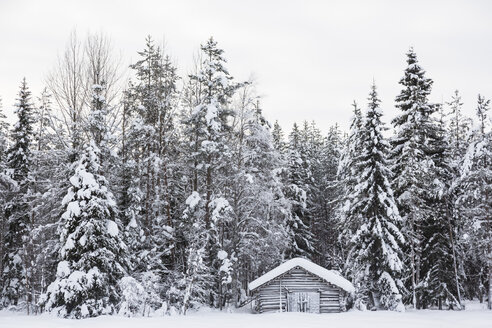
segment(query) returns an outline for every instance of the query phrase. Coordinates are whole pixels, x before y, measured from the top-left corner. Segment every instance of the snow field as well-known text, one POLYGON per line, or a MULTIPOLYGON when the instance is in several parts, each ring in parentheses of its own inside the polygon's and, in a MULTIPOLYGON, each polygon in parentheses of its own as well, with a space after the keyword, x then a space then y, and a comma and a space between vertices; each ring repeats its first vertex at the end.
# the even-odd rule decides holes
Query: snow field
POLYGON ((160 328, 165 327, 188 328, 241 328, 273 328, 277 327, 288 328, 315 328, 319 327, 342 328, 428 328, 492 328, 492 311, 481 310, 451 311, 423 310, 419 311, 409 311, 402 313, 386 311, 367 312, 353 311, 335 314, 278 313, 265 314, 235 313, 220 312, 215 310, 204 310, 184 316, 173 316, 142 318, 129 318, 118 316, 103 316, 83 320, 63 319, 47 314, 36 316, 29 316, 7 312, 0 312, 0 328, 77 328, 81 327, 100 328, 108 328, 112 327, 123 328, 160 328))

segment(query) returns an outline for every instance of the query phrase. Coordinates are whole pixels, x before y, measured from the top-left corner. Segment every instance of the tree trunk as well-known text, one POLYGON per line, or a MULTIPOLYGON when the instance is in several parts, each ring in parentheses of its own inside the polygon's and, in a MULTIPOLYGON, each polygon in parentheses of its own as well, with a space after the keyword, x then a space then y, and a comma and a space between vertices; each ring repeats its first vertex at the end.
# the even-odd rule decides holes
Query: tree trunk
POLYGON ((455 282, 456 284, 458 301, 460 309, 461 309, 461 298, 459 282, 458 276, 458 272, 456 255, 454 239, 453 235, 451 222, 450 219, 450 215, 449 206, 448 208, 447 219, 448 223, 449 235, 452 248, 453 263, 455 276, 455 282))
POLYGON ((212 177, 211 166, 211 162, 210 158, 207 162, 208 168, 207 166, 206 177, 206 206, 205 211, 206 209, 205 218, 206 228, 209 229, 210 227, 210 217, 211 211, 210 206, 211 202, 212 190, 212 177))
MULTIPOLYGON (((491 209, 489 205, 489 210, 488 214, 486 218, 487 234, 488 239, 487 246, 487 253, 488 259, 487 257, 488 269, 489 286, 488 295, 488 309, 492 311, 492 244, 491 246, 492 240, 492 217, 490 214, 491 209)), ((486 185, 485 196, 485 202, 488 203, 489 201, 489 190, 486 185)), ((483 166, 486 167, 487 163, 483 166)))
POLYGON ((145 231, 147 237, 151 234, 150 217, 150 207, 151 209, 150 201, 151 203, 150 196, 151 189, 150 184, 151 184, 150 179, 150 175, 151 167, 149 158, 150 152, 149 147, 147 147, 146 157, 147 161, 146 180, 146 189, 145 210, 145 231))
POLYGON ((489 283, 488 300, 488 309, 491 310, 492 310, 492 262, 490 259, 489 261, 489 283))
POLYGON ((412 304, 414 309, 416 309, 417 305, 416 294, 416 285, 415 254, 414 235, 413 237, 414 230, 414 226, 413 217, 412 215, 411 222, 411 231, 412 235, 410 236, 411 238, 410 247, 411 245, 411 263, 412 291, 412 304))

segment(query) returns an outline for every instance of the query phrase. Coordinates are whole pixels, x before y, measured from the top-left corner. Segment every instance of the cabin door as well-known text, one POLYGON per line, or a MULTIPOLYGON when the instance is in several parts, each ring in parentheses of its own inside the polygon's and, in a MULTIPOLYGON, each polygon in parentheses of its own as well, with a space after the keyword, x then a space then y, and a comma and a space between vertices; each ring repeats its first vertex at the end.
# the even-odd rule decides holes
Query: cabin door
POLYGON ((319 313, 320 311, 320 294, 317 292, 293 292, 288 294, 288 312, 298 312, 319 313))

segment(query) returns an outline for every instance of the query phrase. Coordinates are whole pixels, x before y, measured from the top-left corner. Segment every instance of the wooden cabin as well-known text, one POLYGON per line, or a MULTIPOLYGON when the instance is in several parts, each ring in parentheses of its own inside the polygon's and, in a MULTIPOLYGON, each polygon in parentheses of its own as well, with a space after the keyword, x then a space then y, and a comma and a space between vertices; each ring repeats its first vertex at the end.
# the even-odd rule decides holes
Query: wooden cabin
POLYGON ((328 270, 303 258, 295 258, 285 262, 262 276, 251 282, 248 287, 253 299, 253 309, 257 312, 261 313, 268 312, 298 312, 321 313, 331 313, 345 311, 346 297, 355 291, 354 286, 347 280, 334 271, 328 270))

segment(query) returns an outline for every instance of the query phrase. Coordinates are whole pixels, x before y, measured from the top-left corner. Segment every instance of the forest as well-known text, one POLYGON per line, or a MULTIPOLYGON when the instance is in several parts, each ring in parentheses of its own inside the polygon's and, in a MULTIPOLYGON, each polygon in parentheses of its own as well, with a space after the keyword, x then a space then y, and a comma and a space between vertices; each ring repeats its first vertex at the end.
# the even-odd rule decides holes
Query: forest
POLYGON ((433 82, 419 61, 413 48, 401 56, 402 68, 398 97, 386 101, 399 112, 387 125, 375 81, 357 81, 368 85, 367 102, 342 109, 353 113, 349 131, 343 131, 334 120, 329 131, 322 132, 314 122, 304 122, 300 111, 299 123, 287 128, 265 120, 261 94, 255 81, 237 81, 227 68, 226 53, 214 39, 203 40, 190 72, 179 76, 175 62, 152 37, 146 37, 131 66, 122 68, 108 36, 99 32, 81 37, 73 32, 55 66, 46 77, 43 91, 34 96, 26 79, 20 81, 17 100, 3 99, 0 114, 0 308, 36 314, 48 311, 67 318, 83 318, 109 314, 136 316, 183 314, 201 307, 228 309, 240 307, 249 302, 248 283, 285 260, 300 256, 341 274, 357 287, 349 305, 358 310, 463 309, 465 300, 479 300, 492 309, 492 127, 489 98, 478 94, 473 117, 465 117, 459 90, 440 104, 429 101, 433 82), (5 112, 14 112, 16 123, 8 125, 5 112))

